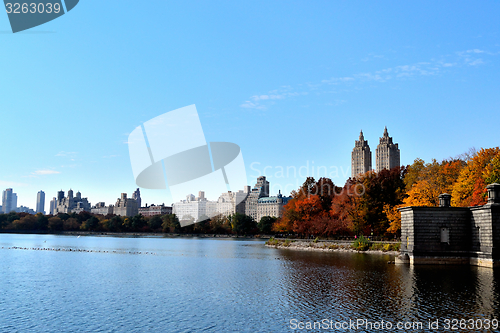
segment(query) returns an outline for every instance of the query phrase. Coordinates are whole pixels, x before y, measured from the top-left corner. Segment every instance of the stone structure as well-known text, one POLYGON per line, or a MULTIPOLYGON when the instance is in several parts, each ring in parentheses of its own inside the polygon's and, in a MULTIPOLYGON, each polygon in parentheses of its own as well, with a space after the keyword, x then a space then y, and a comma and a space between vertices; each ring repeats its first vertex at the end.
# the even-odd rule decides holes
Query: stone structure
POLYGON ((127 198, 127 194, 126 193, 122 193, 120 198, 118 198, 116 203, 114 207, 113 208, 113 214, 121 216, 134 216, 138 214, 138 205, 136 200, 135 199, 127 198))
POLYGON ((58 198, 56 208, 54 214, 63 213, 79 213, 83 211, 91 212, 91 206, 87 198, 82 198, 80 192, 76 192, 76 196, 73 196, 73 191, 70 189, 68 192, 68 196, 64 198, 64 191, 58 191, 58 198))
POLYGON ((9 188, 3 191, 2 200, 2 209, 3 213, 7 214, 13 211, 16 211, 17 207, 17 194, 13 192, 13 188, 9 188))
POLYGON ((156 205, 158 206, 153 205, 139 208, 139 214, 143 215, 144 216, 150 216, 161 215, 172 214, 172 207, 166 206, 163 204, 161 205, 156 205))
POLYGON ((369 145, 367 140, 364 140, 364 136, 362 130, 361 130, 359 138, 360 139, 355 141, 355 146, 352 152, 351 159, 351 175, 354 177, 358 175, 363 174, 371 170, 372 170, 372 164, 371 153, 369 145))
POLYGON ((451 195, 443 194, 439 196, 440 207, 404 207, 399 209, 401 213, 401 255, 396 259, 396 263, 425 264, 468 264, 489 267, 500 266, 500 184, 495 183, 487 186, 488 194, 488 203, 482 206, 468 207, 450 207, 451 195))
POLYGON ((379 172, 384 169, 390 169, 400 166, 400 151, 397 142, 395 145, 393 142, 392 137, 389 137, 387 127, 385 127, 383 135, 379 140, 379 144, 376 149, 376 171, 379 172))

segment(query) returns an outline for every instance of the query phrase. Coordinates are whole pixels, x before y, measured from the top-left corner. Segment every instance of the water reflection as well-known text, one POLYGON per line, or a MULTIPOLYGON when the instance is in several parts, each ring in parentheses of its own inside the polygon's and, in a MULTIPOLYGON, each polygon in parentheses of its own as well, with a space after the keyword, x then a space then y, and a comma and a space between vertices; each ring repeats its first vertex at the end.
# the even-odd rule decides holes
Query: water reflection
MULTIPOLYGON (((198 331, 281 332, 290 331, 290 320, 315 321, 326 319, 340 322, 359 319, 378 321, 427 323, 437 319, 499 318, 499 270, 464 266, 406 266, 386 264, 392 256, 349 253, 322 253, 266 248, 262 241, 249 240, 138 238, 103 237, 77 237, 42 235, 0 235, 0 276, 7 278, 0 279, 0 331, 89 331, 104 332, 121 331, 134 332, 152 331, 179 332, 198 331), (48 248, 57 250, 19 250, 20 248, 48 248)), ((425 325, 421 331, 430 331, 425 325)))
POLYGON ((343 253, 322 253, 296 252, 292 250, 281 250, 280 254, 286 261, 283 272, 284 298, 289 300, 282 303, 288 304, 291 318, 298 318, 303 321, 316 321, 326 318, 336 321, 345 321, 363 319, 370 321, 411 322, 423 322, 423 331, 429 331, 428 326, 429 321, 439 320, 441 329, 445 319, 460 319, 499 318, 499 292, 498 287, 499 271, 480 267, 458 266, 421 266, 391 265, 386 263, 392 258, 384 255, 343 253))

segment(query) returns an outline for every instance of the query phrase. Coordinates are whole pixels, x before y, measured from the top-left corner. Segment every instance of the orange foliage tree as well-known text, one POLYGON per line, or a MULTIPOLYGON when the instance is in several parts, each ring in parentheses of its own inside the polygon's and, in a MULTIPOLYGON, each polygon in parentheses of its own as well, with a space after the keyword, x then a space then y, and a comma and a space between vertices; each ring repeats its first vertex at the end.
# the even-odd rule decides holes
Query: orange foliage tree
POLYGON ((471 159, 467 161, 467 165, 462 169, 459 176, 452 189, 452 205, 457 206, 469 206, 482 205, 486 203, 486 186, 491 181, 498 180, 500 173, 500 166, 498 162, 500 158, 500 147, 483 149, 473 155, 471 159))
POLYGON ((441 163, 434 160, 430 163, 425 164, 422 159, 416 159, 413 164, 408 167, 408 178, 405 178, 406 191, 407 195, 404 201, 404 206, 437 206, 439 202, 438 196, 443 193, 451 193, 454 184, 465 164, 465 162, 459 159, 449 160, 443 160, 441 163))

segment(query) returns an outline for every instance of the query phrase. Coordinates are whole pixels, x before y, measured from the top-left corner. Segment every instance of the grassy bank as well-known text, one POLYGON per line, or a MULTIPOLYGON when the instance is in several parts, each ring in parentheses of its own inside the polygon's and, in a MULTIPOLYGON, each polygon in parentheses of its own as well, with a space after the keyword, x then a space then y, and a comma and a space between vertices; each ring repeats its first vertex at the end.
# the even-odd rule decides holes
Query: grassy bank
POLYGON ((309 241, 271 238, 265 243, 268 246, 278 248, 285 248, 309 250, 328 251, 348 251, 363 252, 367 251, 387 253, 392 253, 399 252, 400 246, 400 242, 373 242, 364 237, 360 237, 353 242, 347 241, 320 241, 317 239, 309 241))

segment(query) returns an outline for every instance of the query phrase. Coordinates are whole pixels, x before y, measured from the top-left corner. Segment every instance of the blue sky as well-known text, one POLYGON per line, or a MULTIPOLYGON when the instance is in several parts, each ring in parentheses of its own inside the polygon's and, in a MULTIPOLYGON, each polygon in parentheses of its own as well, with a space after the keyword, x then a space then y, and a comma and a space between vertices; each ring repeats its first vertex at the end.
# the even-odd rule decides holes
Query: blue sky
MULTIPOLYGON (((306 174, 317 176, 316 167, 326 167, 336 184, 342 185, 350 175, 350 153, 362 128, 373 153, 385 126, 401 148, 401 163, 410 165, 417 156, 427 161, 455 156, 469 149, 498 146, 500 67, 500 3, 493 1, 418 1, 288 1, 112 1, 82 0, 71 12, 51 22, 24 32, 12 34, 6 13, 0 16, 0 188, 13 187, 18 194, 18 204, 35 208, 36 192, 43 189, 50 200, 58 190, 78 190, 94 204, 99 201, 114 203, 122 191, 130 194, 136 187, 128 156, 127 137, 134 128, 162 113, 192 104, 196 105, 207 141, 236 142, 242 149, 249 186, 265 171, 274 193, 281 187, 287 193, 302 183, 306 174), (303 172, 280 175, 281 168, 303 172)), ((142 190, 143 203, 170 204, 168 192, 160 190, 142 190)))

